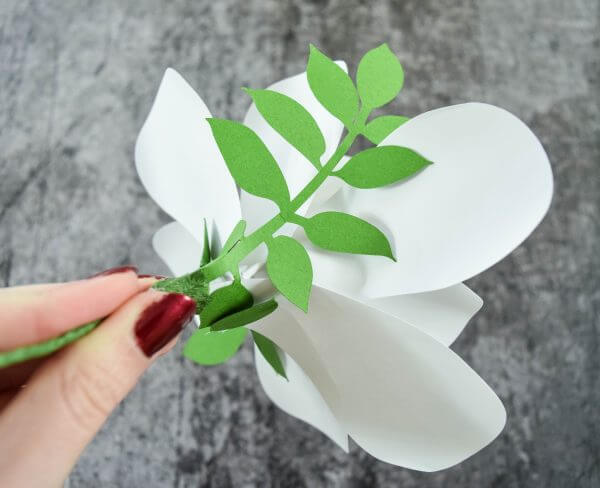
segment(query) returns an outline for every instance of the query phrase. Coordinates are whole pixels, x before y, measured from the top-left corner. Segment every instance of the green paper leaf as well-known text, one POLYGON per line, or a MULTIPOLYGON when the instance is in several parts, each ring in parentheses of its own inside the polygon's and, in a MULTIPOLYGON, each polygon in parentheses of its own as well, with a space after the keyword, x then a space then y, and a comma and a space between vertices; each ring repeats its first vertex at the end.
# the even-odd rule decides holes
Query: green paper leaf
POLYGON ((371 109, 385 105, 395 98, 403 86, 404 76, 402 67, 396 56, 392 53, 387 44, 383 44, 371 50, 364 55, 359 64, 356 76, 358 91, 363 104, 371 109))
POLYGON ((217 289, 208 297, 208 301, 205 307, 200 313, 200 322, 202 328, 207 327, 226 316, 252 306, 253 304, 253 298, 250 292, 239 282, 235 281, 230 285, 217 289))
POLYGON ((245 89, 252 98, 258 110, 268 123, 288 142, 307 158, 318 171, 321 167, 320 158, 326 148, 323 136, 316 122, 310 113, 300 104, 290 97, 274 91, 245 89))
POLYGON ((310 259, 307 252, 302 245, 291 237, 283 236, 278 236, 267 241, 268 252, 267 263, 267 272, 275 287, 291 302, 307 313, 313 273, 310 259))
POLYGON ((267 362, 271 365, 275 372, 287 380, 287 376, 276 345, 271 340, 255 331, 252 331, 252 337, 259 350, 267 362))
POLYGON ((379 144, 396 129, 410 119, 408 117, 400 116, 388 115, 378 117, 369 122, 364 129, 363 134, 368 140, 374 144, 379 144))
POLYGON ((208 118, 214 137, 232 176, 238 185, 247 192, 256 196, 273 200, 281 209, 289 203, 289 191, 281 170, 265 145, 254 131, 240 123, 224 119, 208 118))
POLYGON ((246 227, 246 220, 240 220, 236 225, 227 239, 219 255, 220 257, 230 251, 242 238, 244 236, 244 232, 246 227))
POLYGON ((414 174, 431 163, 417 153, 407 148, 396 146, 378 146, 362 151, 354 156, 338 171, 333 174, 352 186, 364 189, 376 188, 394 183, 414 174))
POLYGON ((359 109, 359 100, 357 91, 351 79, 345 71, 311 44, 307 70, 308 82, 312 92, 320 103, 333 115, 344 123, 346 127, 351 128, 359 109))
POLYGON ((370 223, 351 215, 339 212, 322 212, 306 220, 303 225, 306 235, 315 245, 331 251, 359 254, 386 256, 394 260, 389 242, 382 232, 370 223))
POLYGON ((8 366, 30 360, 30 359, 37 358, 49 355, 86 335, 90 332, 103 320, 99 319, 70 330, 63 334, 45 341, 20 347, 10 350, 0 352, 0 369, 8 366))
POLYGON ((237 351, 244 340, 247 333, 247 328, 240 327, 235 329, 214 332, 209 328, 202 328, 195 331, 185 345, 183 351, 184 356, 202 365, 216 365, 224 362, 233 356, 237 351))
POLYGON ((265 317, 274 311, 278 306, 277 302, 273 299, 269 300, 232 314, 226 316, 212 324, 210 328, 214 331, 217 331, 231 329, 243 326, 259 320, 265 317))
POLYGON ((209 240, 207 224, 206 219, 204 219, 204 227, 203 246, 203 250, 201 259, 200 266, 202 266, 206 264, 210 261, 211 257, 211 253, 209 240))

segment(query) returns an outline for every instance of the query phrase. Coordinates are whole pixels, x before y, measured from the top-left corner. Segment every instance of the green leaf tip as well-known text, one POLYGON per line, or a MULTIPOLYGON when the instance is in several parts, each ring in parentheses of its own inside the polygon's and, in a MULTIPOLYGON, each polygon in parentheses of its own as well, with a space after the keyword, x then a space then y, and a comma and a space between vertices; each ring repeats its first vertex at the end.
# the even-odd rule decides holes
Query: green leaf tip
POLYGON ((221 252, 219 253, 219 257, 227 253, 244 237, 244 233, 246 228, 246 220, 240 220, 233 229, 230 234, 223 246, 221 252))
POLYGON ((273 284, 283 296, 306 313, 308 309, 309 300, 312 284, 313 272, 310 258, 305 248, 297 241, 290 237, 281 235, 267 241, 268 254, 267 259, 267 272, 273 284))
POLYGON ((326 148, 325 141, 320 129, 313 117, 303 106, 291 97, 273 90, 255 90, 245 89, 252 98, 258 111, 274 130, 301 153, 318 171, 321 167, 320 158, 326 148))
POLYGON ((377 146, 365 150, 355 155, 338 171, 333 174, 352 186, 357 188, 368 189, 377 188, 395 183, 411 176, 429 165, 429 161, 411 149, 398 146, 377 146))
POLYGON ((257 321, 265 317, 273 312, 277 309, 278 305, 274 298, 252 306, 226 316, 215 322, 210 326, 213 331, 218 331, 231 329, 244 326, 257 321))
POLYGON ((258 349, 264 358, 271 366, 277 374, 288 380, 283 363, 280 356, 277 346, 271 340, 259 333, 253 330, 252 335, 254 341, 258 349))
POLYGON ((388 238, 377 227, 357 217, 340 212, 329 211, 317 214, 306 221, 304 225, 305 232, 310 241, 316 245, 330 251, 388 257, 395 261, 388 238))
POLYGON ((247 332, 247 328, 242 327, 229 330, 214 332, 209 328, 203 328, 196 330, 185 344, 183 351, 184 356, 197 363, 203 365, 215 365, 225 362, 235 354, 245 339, 247 332))
POLYGON ((200 267, 206 264, 210 261, 211 257, 211 252, 208 232, 208 228, 206 218, 203 219, 204 224, 203 243, 203 248, 202 255, 200 263, 200 267))
POLYGON ((324 108, 337 118, 342 121, 347 128, 352 128, 359 109, 359 97, 353 82, 345 71, 311 43, 309 50, 309 57, 307 65, 307 77, 310 89, 324 108))
POLYGON ((218 147, 233 178, 242 189, 251 194, 274 201, 281 209, 286 207, 290 199, 289 191, 281 169, 264 143, 253 130, 238 122, 225 119, 207 118, 218 147))
POLYGON ((404 73, 401 65, 397 58, 386 43, 384 43, 366 53, 359 63, 356 76, 358 92, 363 105, 372 109, 385 105, 395 98, 402 88, 404 80, 404 73))
POLYGON ((251 96, 255 89, 253 89, 249 87, 241 87, 241 90, 245 92, 246 93, 251 96))

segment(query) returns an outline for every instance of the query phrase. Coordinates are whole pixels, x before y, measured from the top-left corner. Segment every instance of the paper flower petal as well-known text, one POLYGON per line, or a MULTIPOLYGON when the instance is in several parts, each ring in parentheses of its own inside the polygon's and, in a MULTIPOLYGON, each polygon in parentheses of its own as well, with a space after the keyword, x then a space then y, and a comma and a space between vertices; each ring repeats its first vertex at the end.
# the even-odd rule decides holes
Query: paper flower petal
POLYGON ((265 393, 275 405, 288 414, 307 423, 325 434, 347 453, 349 451, 348 438, 344 430, 336 419, 325 401, 310 379, 301 368, 291 357, 284 353, 285 369, 289 381, 278 375, 255 347, 255 358, 257 375, 265 393))
POLYGON ((368 305, 390 314, 427 333, 446 346, 451 345, 483 304, 483 300, 464 284, 458 284, 444 289, 428 292, 362 300, 368 305))
POLYGON ((355 255, 334 253, 318 249, 309 242, 299 231, 294 235, 308 250, 313 268, 313 284, 349 297, 397 317, 427 333, 445 345, 449 345, 457 338, 469 321, 481 307, 484 302, 471 290, 462 284, 435 291, 378 298, 370 298, 361 293, 367 274, 367 269, 363 258, 355 255))
MULTIPOLYGON (((287 380, 278 375, 263 357, 261 353, 255 347, 255 359, 257 374, 265 393, 280 408, 287 413, 306 422, 324 433, 348 453, 348 439, 346 433, 337 420, 315 385, 299 365, 288 355, 283 352, 283 356, 287 380)), ((261 322, 263 324, 270 323, 272 327, 278 327, 293 328, 289 335, 295 335, 298 346, 303 348, 307 356, 313 351, 312 356, 314 361, 319 361, 315 354, 312 346, 304 335, 301 328, 287 311, 280 308, 261 322)))
POLYGON ((179 222, 201 243, 203 234, 203 216, 210 217, 209 225, 214 225, 218 236, 212 235, 213 242, 217 238, 222 244, 241 217, 237 189, 217 147, 206 118, 212 116, 203 101, 179 74, 171 68, 166 70, 152 108, 139 134, 135 150, 136 165, 141 180, 155 202, 179 222))
MULTIPOLYGON (((266 145, 280 166, 288 185, 292 198, 301 190, 316 173, 316 169, 311 164, 300 152, 284 140, 282 136, 273 129, 260 114, 253 103, 248 111, 243 123, 254 130, 266 145)), ((302 105, 314 118, 324 137, 327 149, 321 158, 322 162, 327 160, 335 151, 343 129, 343 124, 326 110, 313 95, 308 84, 306 73, 301 73, 273 84, 268 89, 287 95, 302 105)), ((250 231, 263 224, 278 212, 276 205, 270 201, 242 192, 241 197, 242 210, 250 231)), ((297 212, 302 216, 310 204, 310 200, 297 212)), ((345 63, 337 61, 343 69, 347 69, 345 63)))
POLYGON ((486 104, 470 103, 435 110, 418 116, 399 127, 381 144, 406 146, 420 153, 434 163, 408 181, 378 189, 364 190, 345 187, 326 205, 337 204, 339 209, 365 219, 381 228, 391 239, 397 263, 381 258, 362 258, 367 278, 364 292, 373 297, 422 292, 445 288, 463 281, 492 266, 519 245, 537 226, 549 207, 553 186, 551 169, 545 152, 539 141, 524 123, 505 110, 486 104))
POLYGON ((156 252, 169 268, 172 272, 174 276, 179 276, 193 271, 197 269, 201 259, 203 247, 201 243, 197 242, 194 238, 182 225, 177 222, 172 222, 160 228, 153 236, 153 246, 156 252))
POLYGON ((283 327, 272 321, 259 322, 253 326, 280 346, 304 369, 349 435, 366 451, 386 462, 423 471, 435 471, 457 464, 485 446, 498 435, 505 423, 505 412, 501 402, 485 382, 452 351, 425 333, 394 317, 332 292, 316 287, 311 294, 310 314, 303 314, 281 303, 294 317, 314 350, 305 346, 306 342, 299 341, 295 327, 283 327))

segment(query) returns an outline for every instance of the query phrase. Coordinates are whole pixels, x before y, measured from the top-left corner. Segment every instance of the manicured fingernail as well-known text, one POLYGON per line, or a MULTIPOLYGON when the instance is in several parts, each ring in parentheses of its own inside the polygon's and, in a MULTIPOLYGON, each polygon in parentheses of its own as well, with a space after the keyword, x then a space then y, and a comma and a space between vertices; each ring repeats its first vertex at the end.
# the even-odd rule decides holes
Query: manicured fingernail
POLYGON ((166 277, 161 275, 149 274, 140 274, 139 273, 138 278, 154 278, 158 280, 166 279, 166 277))
POLYGON ((137 267, 128 265, 129 266, 123 266, 111 268, 101 272, 95 274, 88 277, 88 278, 92 278, 111 275, 121 273, 132 271, 136 273, 137 273, 137 267))
POLYGON ((176 336, 180 333, 185 324, 193 318, 196 309, 196 305, 195 301, 186 295, 174 293, 170 293, 150 305, 143 311, 136 324, 134 329, 138 345, 147 357, 151 357, 176 336))

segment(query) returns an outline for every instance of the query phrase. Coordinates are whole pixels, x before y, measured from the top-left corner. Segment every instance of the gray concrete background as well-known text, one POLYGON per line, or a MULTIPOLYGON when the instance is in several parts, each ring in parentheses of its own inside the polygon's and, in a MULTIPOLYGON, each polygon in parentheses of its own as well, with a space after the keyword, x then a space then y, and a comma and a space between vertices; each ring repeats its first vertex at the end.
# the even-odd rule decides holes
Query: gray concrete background
POLYGON ((550 213, 531 238, 504 261, 468 283, 487 303, 454 347, 498 393, 508 409, 508 425, 495 443, 459 466, 440 473, 422 474, 380 463, 356 447, 347 456, 316 431, 276 409, 265 396, 256 380, 249 345, 228 364, 210 369, 198 367, 173 354, 156 364, 111 418, 78 463, 71 477, 71 487, 239 486, 330 487, 543 487, 598 486, 600 482, 599 281, 600 29, 598 0, 410 1, 173 1, 43 1, 1 0, 0 13, 0 282, 7 285, 78 278, 113 265, 135 263, 145 272, 166 271, 149 246, 152 232, 169 220, 146 195, 135 174, 133 156, 134 139, 148 111, 164 68, 174 66, 197 88, 215 115, 241 118, 249 102, 239 86, 262 87, 282 77, 303 71, 309 41, 334 57, 347 59, 353 69, 362 52, 386 40, 406 66, 406 88, 388 112, 414 115, 432 108, 474 99, 503 106, 525 120, 540 137, 552 160, 557 189, 550 213))

